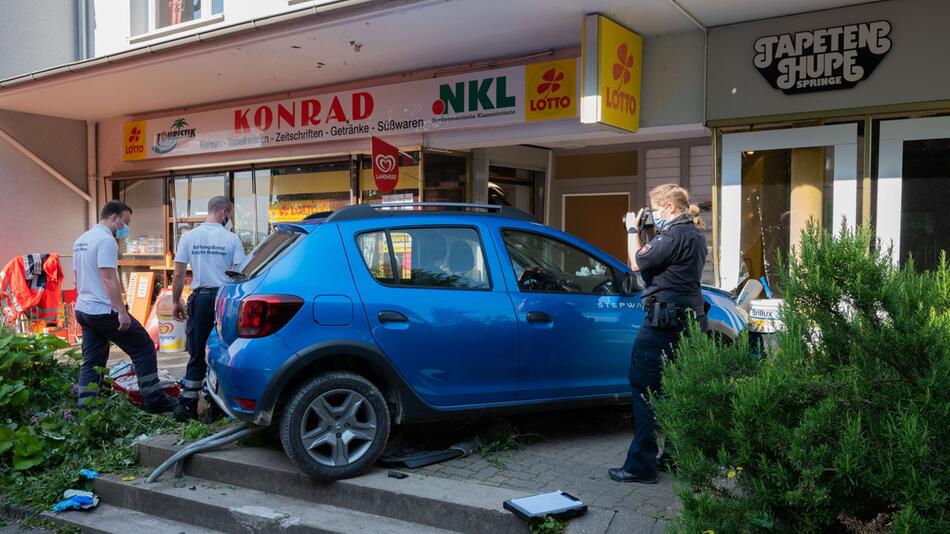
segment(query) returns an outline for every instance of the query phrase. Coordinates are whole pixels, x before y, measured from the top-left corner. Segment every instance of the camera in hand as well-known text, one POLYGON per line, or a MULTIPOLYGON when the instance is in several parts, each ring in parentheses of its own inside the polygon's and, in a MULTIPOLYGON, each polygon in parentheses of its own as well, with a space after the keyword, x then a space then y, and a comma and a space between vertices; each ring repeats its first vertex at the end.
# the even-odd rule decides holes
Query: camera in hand
POLYGON ((650 207, 646 207, 642 210, 640 218, 638 222, 638 228, 642 229, 656 226, 652 215, 652 211, 650 207))
MULTIPOLYGON (((644 207, 641 212, 640 217, 636 224, 636 227, 641 230, 647 228, 651 228, 655 226, 654 220, 652 216, 652 211, 650 207, 644 207)), ((625 224, 629 224, 626 216, 621 220, 625 224)))

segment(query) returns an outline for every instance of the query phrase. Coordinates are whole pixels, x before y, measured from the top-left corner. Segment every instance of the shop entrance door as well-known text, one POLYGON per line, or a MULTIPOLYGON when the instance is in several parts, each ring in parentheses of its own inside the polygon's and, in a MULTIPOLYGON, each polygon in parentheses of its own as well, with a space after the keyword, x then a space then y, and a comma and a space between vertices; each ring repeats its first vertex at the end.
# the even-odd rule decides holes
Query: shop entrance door
POLYGON ((605 251, 620 261, 626 264, 628 260, 626 235, 621 226, 624 216, 630 209, 629 193, 566 194, 562 195, 563 231, 579 237, 605 251))
POLYGON ((917 270, 936 269, 942 250, 950 250, 950 212, 946 208, 946 199, 950 197, 950 116, 880 121, 878 189, 877 196, 877 235, 884 247, 893 246, 895 262, 904 263, 910 255, 917 270))
POLYGON ((838 125, 731 134, 722 136, 722 185, 720 259, 720 287, 732 290, 744 275, 757 279, 764 277, 777 290, 777 256, 786 256, 798 245, 802 230, 812 221, 829 230, 839 228, 844 220, 849 228, 854 229, 857 215, 857 124, 838 125))

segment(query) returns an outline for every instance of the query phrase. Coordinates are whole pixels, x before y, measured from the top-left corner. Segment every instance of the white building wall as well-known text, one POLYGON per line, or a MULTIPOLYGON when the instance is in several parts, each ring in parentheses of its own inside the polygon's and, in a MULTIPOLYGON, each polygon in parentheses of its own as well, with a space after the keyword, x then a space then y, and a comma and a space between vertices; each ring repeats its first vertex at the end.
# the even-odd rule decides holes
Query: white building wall
MULTIPOLYGON (((314 0, 306 1, 282 0, 224 0, 224 8, 221 16, 212 16, 203 21, 183 24, 177 28, 166 28, 149 35, 132 35, 133 22, 131 16, 133 11, 137 13, 143 12, 154 0, 91 0, 94 4, 92 18, 94 37, 94 46, 93 55, 97 57, 116 53, 130 48, 153 44, 211 29, 268 16, 329 3, 336 0, 314 0)), ((11 2, 16 0, 5 0, 11 2)))
MULTIPOLYGON (((0 139, 0 221, 4 225, 0 236, 0 267, 16 256, 31 253, 55 253, 60 254, 66 278, 63 288, 75 287, 72 270, 72 243, 86 228, 87 202, 39 166, 13 144, 0 139)), ((82 190, 86 191, 86 128, 84 122, 5 111, 0 111, 0 128, 22 145, 82 190)))
POLYGON ((78 32, 76 2, 59 0, 0 0, 0 80, 55 66, 72 62, 78 59, 78 32))

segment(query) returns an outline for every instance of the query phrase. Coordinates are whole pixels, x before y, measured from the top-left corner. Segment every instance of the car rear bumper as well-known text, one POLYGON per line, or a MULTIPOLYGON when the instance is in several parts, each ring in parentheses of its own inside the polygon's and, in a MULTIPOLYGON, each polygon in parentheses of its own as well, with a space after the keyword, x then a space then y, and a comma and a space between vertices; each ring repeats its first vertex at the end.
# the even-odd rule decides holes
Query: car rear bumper
POLYGON ((255 424, 268 425, 272 414, 261 411, 260 402, 267 384, 273 379, 274 371, 287 359, 292 357, 294 352, 276 335, 255 339, 237 339, 229 347, 218 337, 215 331, 209 337, 206 352, 208 367, 206 384, 209 394, 214 401, 231 417, 255 424), (253 407, 247 406, 248 402, 253 402, 253 407))

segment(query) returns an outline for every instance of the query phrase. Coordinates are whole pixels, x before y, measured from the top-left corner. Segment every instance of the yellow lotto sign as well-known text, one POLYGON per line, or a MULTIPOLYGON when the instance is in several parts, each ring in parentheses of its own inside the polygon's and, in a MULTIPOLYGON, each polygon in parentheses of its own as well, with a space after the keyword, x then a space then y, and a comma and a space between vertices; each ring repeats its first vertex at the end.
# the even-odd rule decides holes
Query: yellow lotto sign
POLYGON ((525 121, 536 121, 554 119, 573 118, 577 117, 577 59, 566 59, 564 60, 525 65, 525 100, 526 104, 525 121))
POLYGON ((583 85, 581 108, 581 123, 598 123, 630 132, 639 130, 642 63, 643 49, 642 38, 636 33, 601 15, 588 15, 584 20, 582 41, 583 85))
POLYGON ((147 142, 146 121, 133 121, 124 123, 123 130, 123 160, 139 160, 146 159, 147 142))

